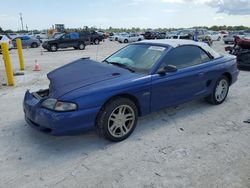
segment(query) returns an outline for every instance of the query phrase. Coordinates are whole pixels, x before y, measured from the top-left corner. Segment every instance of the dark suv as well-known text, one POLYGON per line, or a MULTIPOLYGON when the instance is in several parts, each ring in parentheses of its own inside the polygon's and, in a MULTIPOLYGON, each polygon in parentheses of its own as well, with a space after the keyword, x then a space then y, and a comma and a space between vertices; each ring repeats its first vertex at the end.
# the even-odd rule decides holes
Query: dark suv
POLYGON ((103 34, 99 33, 95 31, 90 31, 92 32, 86 31, 85 30, 85 34, 88 35, 89 35, 91 43, 94 44, 98 45, 100 42, 101 40, 102 42, 104 38, 103 34))
POLYGON ((84 33, 78 32, 72 32, 70 33, 62 33, 62 34, 57 36, 54 38, 43 42, 42 45, 43 48, 53 52, 57 51, 60 48, 65 48, 72 47, 75 49, 84 50, 86 45, 89 44, 90 44, 90 37, 84 33))
POLYGON ((147 39, 157 39, 157 33, 153 31, 146 31, 144 35, 144 38, 147 39))

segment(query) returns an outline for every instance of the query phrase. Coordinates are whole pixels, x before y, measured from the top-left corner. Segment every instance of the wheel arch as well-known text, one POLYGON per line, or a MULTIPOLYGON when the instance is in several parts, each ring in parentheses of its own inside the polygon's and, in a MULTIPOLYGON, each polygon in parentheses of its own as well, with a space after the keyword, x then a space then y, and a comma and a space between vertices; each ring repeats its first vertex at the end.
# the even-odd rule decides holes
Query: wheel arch
POLYGON ((227 77, 229 81, 229 85, 233 84, 232 83, 232 75, 228 72, 224 72, 226 73, 222 73, 224 74, 222 75, 227 77))
POLYGON ((141 114, 141 107, 139 101, 134 95, 127 93, 121 93, 116 95, 115 95, 111 97, 107 100, 105 102, 102 106, 102 108, 108 103, 115 99, 120 97, 122 98, 126 98, 132 101, 136 105, 138 112, 138 116, 141 116, 142 112, 141 114))

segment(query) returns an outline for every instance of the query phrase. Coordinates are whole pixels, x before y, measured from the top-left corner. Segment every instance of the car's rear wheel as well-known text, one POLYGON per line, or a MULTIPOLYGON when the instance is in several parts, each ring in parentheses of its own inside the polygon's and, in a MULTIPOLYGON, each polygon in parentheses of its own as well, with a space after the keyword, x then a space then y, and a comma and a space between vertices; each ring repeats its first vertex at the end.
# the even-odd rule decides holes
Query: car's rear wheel
POLYGON ((99 45, 100 42, 99 39, 95 39, 94 42, 95 45, 99 45))
POLYGON ((212 94, 206 98, 207 101, 212 104, 216 105, 220 104, 224 102, 228 94, 229 88, 229 79, 225 76, 224 75, 220 77, 217 81, 213 90, 212 94))
POLYGON ((37 48, 38 46, 39 45, 35 42, 34 41, 31 45, 32 48, 37 48))
POLYGON ((126 39, 125 38, 124 43, 128 43, 128 40, 126 39))
POLYGON ((57 45, 53 44, 51 45, 50 46, 50 51, 55 52, 58 50, 57 45))
POLYGON ((85 44, 81 43, 80 43, 78 47, 79 50, 84 50, 85 48, 85 44))
POLYGON ((138 41, 141 41, 143 39, 139 38, 138 41))
POLYGON ((100 135, 111 141, 115 141, 116 142, 121 141, 125 139, 131 135, 135 128, 137 123, 138 113, 138 111, 136 105, 130 100, 126 98, 123 98, 119 97, 112 100, 105 105, 100 112, 97 118, 96 126, 100 135))

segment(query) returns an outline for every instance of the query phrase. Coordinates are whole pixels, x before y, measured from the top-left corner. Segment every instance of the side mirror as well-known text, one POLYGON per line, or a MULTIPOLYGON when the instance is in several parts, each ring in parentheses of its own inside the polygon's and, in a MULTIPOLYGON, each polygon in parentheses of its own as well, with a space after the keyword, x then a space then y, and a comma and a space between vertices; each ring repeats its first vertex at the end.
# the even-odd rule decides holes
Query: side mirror
POLYGON ((165 75, 166 73, 177 72, 178 69, 177 68, 175 65, 168 65, 166 66, 165 66, 159 69, 157 73, 160 75, 165 75))

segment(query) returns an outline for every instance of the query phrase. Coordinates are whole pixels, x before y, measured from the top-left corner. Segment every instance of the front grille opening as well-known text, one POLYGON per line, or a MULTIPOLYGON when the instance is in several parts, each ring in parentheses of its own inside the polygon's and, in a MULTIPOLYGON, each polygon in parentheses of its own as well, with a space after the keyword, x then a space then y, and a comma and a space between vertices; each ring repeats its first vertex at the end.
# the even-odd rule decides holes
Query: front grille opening
POLYGON ((40 131, 42 131, 46 133, 51 133, 52 131, 52 129, 48 128, 44 128, 40 131))
POLYGON ((33 93, 33 96, 38 99, 41 99, 49 96, 49 89, 44 89, 46 90, 40 90, 36 92, 33 93))

